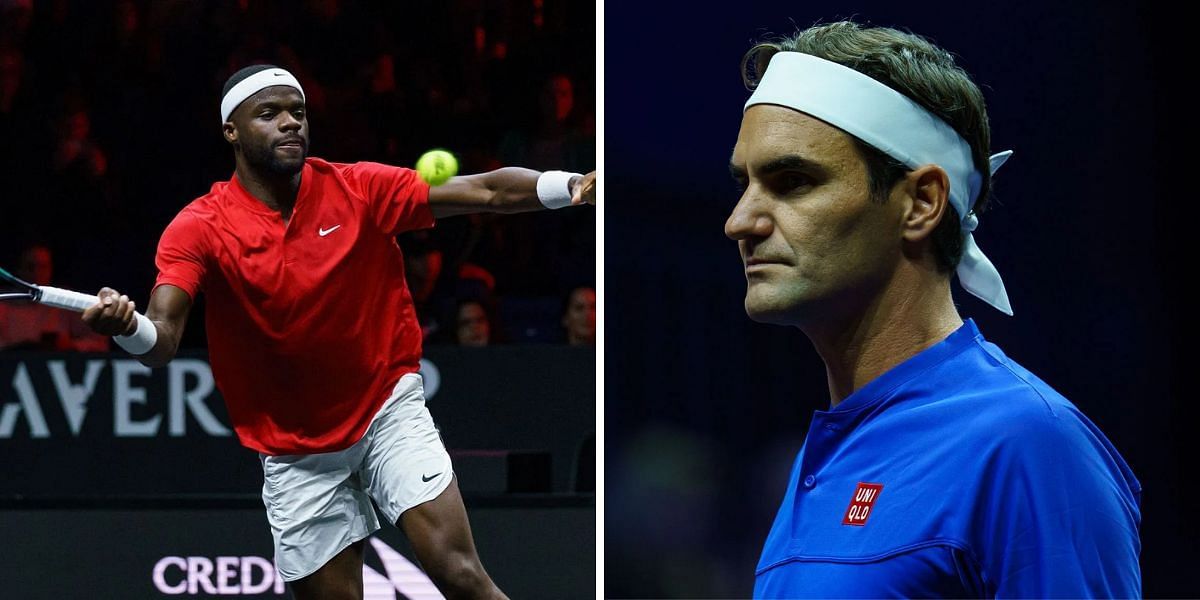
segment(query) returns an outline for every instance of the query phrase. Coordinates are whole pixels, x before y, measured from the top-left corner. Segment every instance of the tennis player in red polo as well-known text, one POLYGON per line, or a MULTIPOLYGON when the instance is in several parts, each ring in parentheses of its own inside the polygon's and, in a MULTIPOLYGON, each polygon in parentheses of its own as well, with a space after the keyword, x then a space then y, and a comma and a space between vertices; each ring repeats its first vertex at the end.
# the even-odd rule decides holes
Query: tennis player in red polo
POLYGON ((309 133, 302 87, 290 72, 268 64, 241 69, 226 83, 221 106, 224 136, 234 149, 236 174, 186 206, 162 233, 155 261, 159 271, 147 314, 157 331, 136 332, 133 301, 108 287, 99 292, 100 302, 82 317, 96 331, 111 336, 148 366, 163 366, 174 356, 193 300, 203 290, 207 298, 206 324, 212 369, 241 444, 260 452, 264 473, 263 497, 274 538, 277 566, 297 598, 362 598, 363 539, 380 527, 371 498, 388 521, 405 530, 425 571, 447 597, 504 598, 480 564, 450 461, 424 403, 419 367, 422 338, 395 236, 404 231, 433 227, 436 218, 475 212, 519 212, 594 202, 595 175, 510 168, 458 178, 432 189, 412 170, 373 163, 338 164, 307 156, 309 133))

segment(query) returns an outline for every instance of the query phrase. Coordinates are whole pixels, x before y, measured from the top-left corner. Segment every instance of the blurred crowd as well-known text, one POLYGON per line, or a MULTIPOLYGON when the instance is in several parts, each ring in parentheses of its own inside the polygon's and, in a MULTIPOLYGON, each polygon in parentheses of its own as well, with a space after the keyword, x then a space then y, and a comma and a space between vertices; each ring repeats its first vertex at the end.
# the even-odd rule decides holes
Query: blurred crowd
MULTIPOLYGON (((458 156, 463 174, 509 166, 586 172, 595 168, 595 4, 547 0, 338 1, 192 0, 0 0, 0 247, 0 262, 36 281, 93 293, 106 284, 128 294, 144 306, 154 279, 153 252, 162 229, 184 205, 233 173, 232 153, 219 134, 219 92, 227 76, 254 62, 278 64, 297 74, 307 93, 313 155, 337 162, 374 161, 409 167, 428 148, 446 148, 458 156), (39 261, 54 267, 38 272, 39 261)), ((586 208, 508 216, 477 215, 441 220, 435 229, 401 235, 409 280, 428 342, 475 346, 503 342, 593 343, 595 332, 595 213, 586 208)), ((0 306, 0 347, 91 350, 97 347, 60 316, 32 319, 29 307, 0 306)), ((184 346, 203 347, 202 296, 183 339, 184 346)))

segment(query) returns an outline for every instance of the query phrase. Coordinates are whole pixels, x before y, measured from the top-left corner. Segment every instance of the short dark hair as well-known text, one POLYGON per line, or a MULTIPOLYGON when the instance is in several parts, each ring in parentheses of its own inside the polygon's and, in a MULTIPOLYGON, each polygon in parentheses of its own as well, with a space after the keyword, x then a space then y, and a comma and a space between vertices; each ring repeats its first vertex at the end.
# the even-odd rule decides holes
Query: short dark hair
POLYGON ((269 64, 255 64, 243 68, 231 75, 224 85, 221 95, 221 99, 224 99, 225 97, 234 86, 254 74, 265 70, 279 68, 279 67, 269 64))
MULTIPOLYGON (((865 27, 849 20, 810 27, 786 38, 760 43, 747 52, 742 62, 743 80, 753 90, 775 52, 786 51, 806 53, 854 69, 905 95, 950 125, 970 146, 975 168, 982 176, 979 196, 971 211, 979 215, 987 208, 991 190, 990 164, 990 128, 983 94, 965 71, 956 64, 952 55, 921 36, 884 27, 865 27)), ((910 170, 907 166, 851 135, 867 169, 869 187, 874 201, 885 202, 892 186, 910 170)), ((961 215, 951 206, 933 233, 932 240, 939 271, 951 273, 961 260, 964 236, 961 230, 961 215)))

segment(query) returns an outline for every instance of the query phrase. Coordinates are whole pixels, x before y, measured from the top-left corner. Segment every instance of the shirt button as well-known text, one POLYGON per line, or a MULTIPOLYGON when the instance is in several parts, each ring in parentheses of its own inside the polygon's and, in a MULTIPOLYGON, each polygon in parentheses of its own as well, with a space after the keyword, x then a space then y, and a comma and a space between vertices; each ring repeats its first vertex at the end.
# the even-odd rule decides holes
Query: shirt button
POLYGON ((809 475, 805 478, 804 483, 805 487, 812 488, 815 484, 815 476, 809 475))

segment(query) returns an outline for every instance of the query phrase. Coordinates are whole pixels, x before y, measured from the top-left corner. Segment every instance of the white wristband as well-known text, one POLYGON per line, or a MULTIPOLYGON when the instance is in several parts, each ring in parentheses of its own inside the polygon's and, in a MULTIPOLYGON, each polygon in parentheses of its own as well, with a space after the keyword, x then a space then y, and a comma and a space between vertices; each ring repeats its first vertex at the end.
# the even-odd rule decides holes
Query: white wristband
POLYGON ((157 328, 149 319, 140 313, 135 313, 135 319, 138 325, 133 335, 126 336, 113 336, 114 341, 121 347, 133 355, 142 355, 147 353, 155 346, 157 339, 157 328))
POLYGON ((576 176, 583 177, 578 173, 559 171, 545 171, 539 177, 537 183, 537 190, 538 198, 545 207, 551 209, 557 209, 571 205, 571 191, 569 185, 571 178, 576 176))

